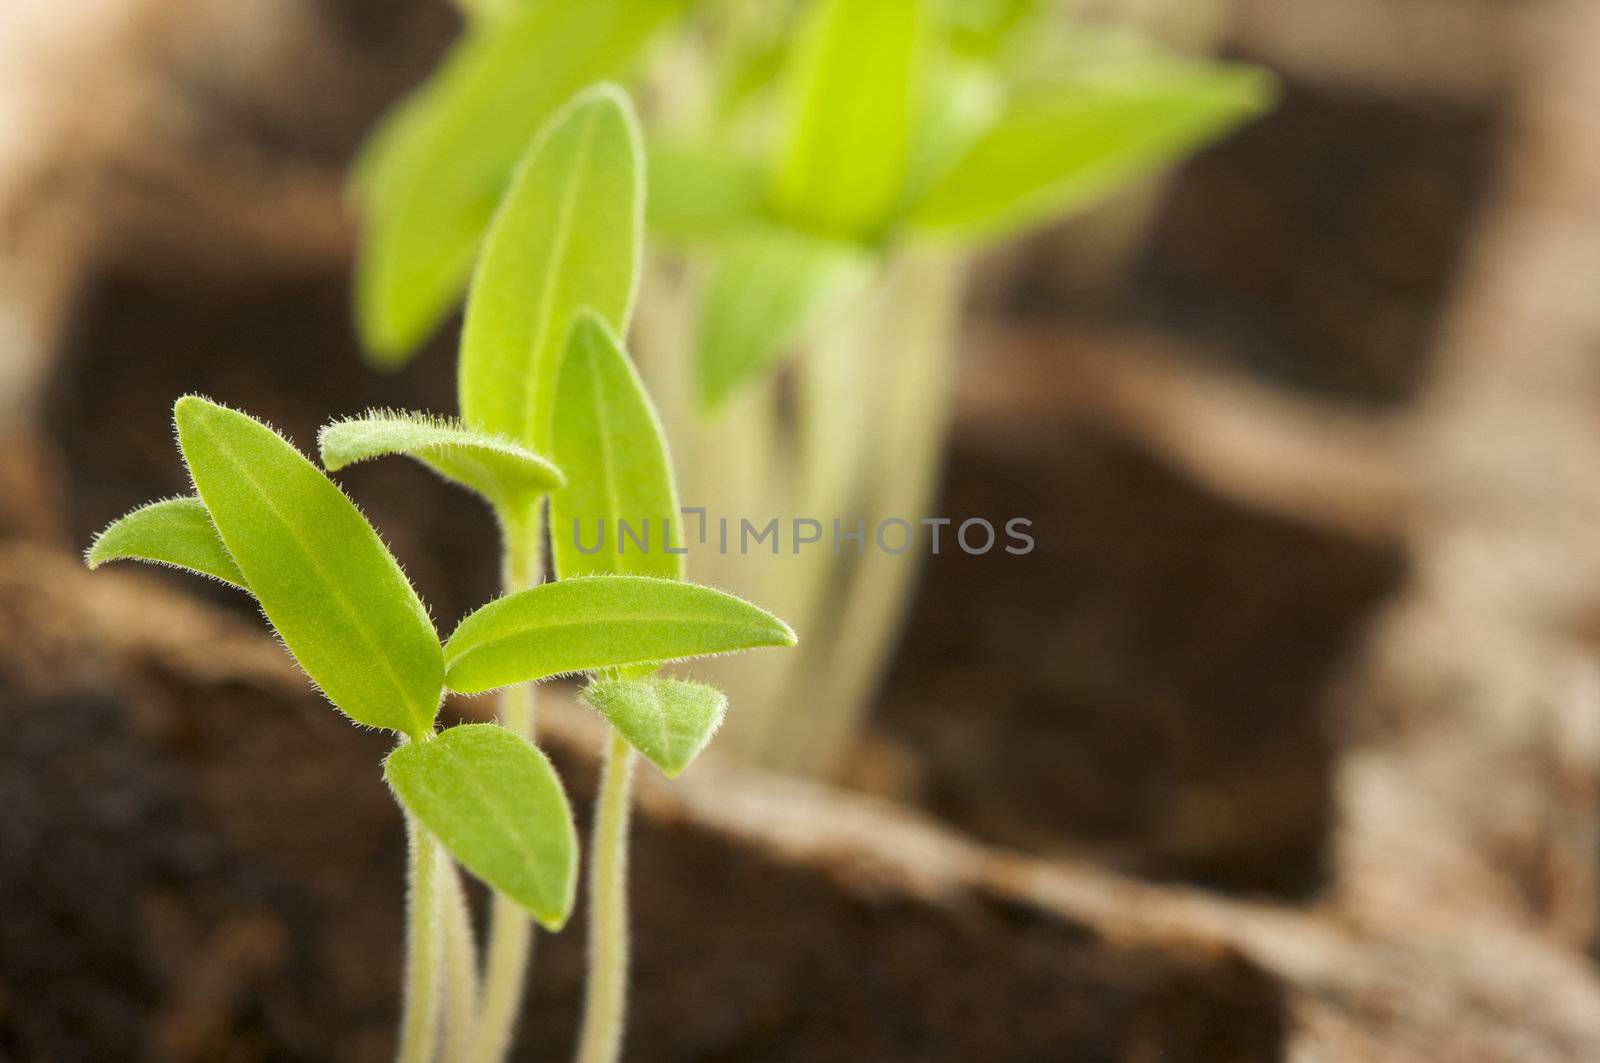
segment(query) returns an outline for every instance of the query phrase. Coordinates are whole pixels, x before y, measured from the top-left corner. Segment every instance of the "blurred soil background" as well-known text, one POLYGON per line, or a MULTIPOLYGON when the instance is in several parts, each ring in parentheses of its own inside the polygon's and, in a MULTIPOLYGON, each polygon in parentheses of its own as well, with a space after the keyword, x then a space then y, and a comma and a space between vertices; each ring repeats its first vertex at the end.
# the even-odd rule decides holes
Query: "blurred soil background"
MULTIPOLYGON (((985 261, 973 286, 940 513, 1033 519, 1034 555, 931 558, 871 729, 840 781, 787 780, 714 761, 675 787, 647 784, 633 887, 640 937, 631 1060, 1586 1060, 1600 1058, 1600 985, 1592 968, 1600 845, 1600 596, 1600 299, 1600 10, 1565 0, 1239 0, 1212 31, 1222 53, 1270 65, 1285 81, 1281 106, 1161 183, 985 261)), ((351 222, 340 205, 344 163, 377 114, 428 69, 457 28, 444 5, 395 0, 87 0, 0 11, 0 251, 0 786, 0 1059, 382 1059, 391 1048, 400 921, 401 824, 378 780, 382 742, 327 714, 237 595, 159 572, 83 573, 76 557, 93 532, 138 502, 187 489, 167 424, 175 395, 197 390, 267 418, 305 447, 326 419, 376 405, 453 409, 453 324, 405 374, 383 379, 363 367, 349 321, 351 222)), ((341 477, 400 556, 443 628, 495 592, 494 528, 470 500, 408 465, 378 463, 341 477)), ((565 1048, 578 1007, 581 927, 541 944, 523 1056, 546 1059, 565 1048)), ((578 713, 553 710, 551 743, 580 802, 593 786, 593 736, 578 713)))

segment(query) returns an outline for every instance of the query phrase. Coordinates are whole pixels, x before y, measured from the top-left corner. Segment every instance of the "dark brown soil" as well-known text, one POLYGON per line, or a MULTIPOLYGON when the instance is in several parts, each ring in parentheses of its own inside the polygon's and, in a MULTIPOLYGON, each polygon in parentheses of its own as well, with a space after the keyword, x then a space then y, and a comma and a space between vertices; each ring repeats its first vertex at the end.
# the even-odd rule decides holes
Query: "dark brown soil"
POLYGON ((1300 897, 1322 884, 1324 851, 1333 820, 1334 729, 1321 708, 1326 685, 1353 649, 1367 618, 1403 573, 1400 557, 1243 511, 1204 494, 1132 448, 1082 430, 1065 430, 1038 443, 1052 454, 1048 462, 971 445, 953 454, 942 512, 1033 519, 1037 548, 1028 556, 999 558, 943 551, 926 570, 879 720, 883 728, 920 757, 929 806, 978 836, 1035 851, 1084 851, 1132 873, 1300 897))
MULTIPOLYGON (((22 1059, 382 1060, 392 1050, 401 918, 402 826, 376 770, 386 742, 348 727, 312 694, 289 702, 241 684, 194 688, 152 671, 132 674, 78 646, 82 670, 51 697, 23 688, 11 666, 0 692, 0 800, 0 893, 8 902, 0 928, 0 1057, 22 1059)), ((843 889, 826 873, 783 866, 681 825, 661 829, 643 821, 636 836, 633 877, 637 954, 630 1060, 1122 1060, 1276 1060, 1285 1022, 1273 982, 1230 956, 1150 954, 1108 946, 1089 933, 1009 907, 971 902, 953 909, 843 889)), ((567 1050, 579 1004, 582 914, 567 934, 539 939, 538 978, 519 1059, 556 1058, 567 1050)), ((593 768, 561 758, 574 798, 586 804, 593 768)))

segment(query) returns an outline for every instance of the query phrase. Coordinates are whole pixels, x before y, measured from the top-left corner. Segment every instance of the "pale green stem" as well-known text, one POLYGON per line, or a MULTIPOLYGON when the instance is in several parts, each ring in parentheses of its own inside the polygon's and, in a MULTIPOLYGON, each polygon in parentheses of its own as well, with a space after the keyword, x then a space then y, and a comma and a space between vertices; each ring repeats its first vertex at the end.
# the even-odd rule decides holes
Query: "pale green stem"
MULTIPOLYGON (((962 272, 958 261, 930 250, 905 256, 893 265, 891 297, 882 307, 875 325, 881 377, 870 390, 879 396, 874 439, 859 457, 856 477, 866 496, 864 511, 869 535, 887 517, 916 522, 925 514, 935 494, 945 440, 951 357, 960 308, 962 272)), ((835 772, 856 737, 888 660, 927 544, 921 533, 906 554, 889 554, 873 544, 849 568, 826 607, 833 622, 833 639, 811 640, 808 652, 798 656, 790 687, 784 692, 785 713, 766 755, 766 762, 812 775, 835 772)), ((957 549, 953 524, 940 535, 944 552, 957 549)))
POLYGON ((584 1015, 576 1057, 577 1063, 613 1063, 620 1058, 624 1032, 629 959, 627 896, 627 860, 633 762, 633 750, 626 740, 614 731, 609 735, 594 823, 590 854, 589 960, 584 1015))
MULTIPOLYGON (((473 1054, 476 1063, 501 1063, 509 1054, 521 1009, 532 948, 532 924, 524 908, 498 891, 492 898, 479 1021, 473 1054)), ((508 594, 535 585, 541 577, 540 541, 541 523, 537 509, 521 518, 501 513, 504 542, 504 588, 508 594)), ((533 741, 536 733, 535 685, 525 684, 502 691, 499 698, 499 718, 503 725, 533 741)))
POLYGON ((400 1044, 397 1056, 398 1063, 430 1063, 435 1057, 437 1046, 441 975, 440 957, 442 932, 439 845, 421 824, 408 814, 408 929, 407 962, 400 1044))
POLYGON ((460 875, 453 861, 445 858, 441 878, 444 914, 444 1006, 443 1057, 446 1063, 466 1063, 470 1058, 477 1019, 478 1001, 478 979, 476 951, 470 913, 460 875))

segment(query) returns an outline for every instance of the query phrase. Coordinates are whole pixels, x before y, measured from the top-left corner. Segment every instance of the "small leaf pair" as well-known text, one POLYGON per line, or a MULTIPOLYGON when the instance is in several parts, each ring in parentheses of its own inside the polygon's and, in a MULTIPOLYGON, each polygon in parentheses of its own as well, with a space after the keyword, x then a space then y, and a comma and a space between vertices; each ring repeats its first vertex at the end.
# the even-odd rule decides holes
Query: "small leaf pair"
POLYGON ((326 476, 265 424, 193 395, 178 401, 174 415, 180 448, 199 496, 158 502, 133 511, 99 535, 86 556, 91 569, 109 560, 129 558, 175 565, 217 578, 252 593, 292 654, 335 706, 359 723, 417 738, 430 730, 444 690, 444 656, 428 613, 388 549, 354 505, 326 476))
MULTIPOLYGON (((527 741, 500 727, 492 737, 457 727, 436 738, 432 729, 445 684, 445 655, 424 606, 377 534, 339 488, 272 429, 236 411, 190 395, 174 408, 180 447, 198 494, 139 507, 100 534, 86 555, 91 568, 116 559, 153 561, 209 575, 252 593, 294 658, 335 706, 358 723, 396 731, 408 740, 386 761, 386 775, 402 803, 468 868, 552 927, 564 923, 576 889, 576 843, 568 801, 547 759, 527 741), (527 811, 516 817, 484 818, 482 809, 516 800, 527 811)), ((441 424, 407 422, 401 425, 448 469, 457 469, 462 444, 441 424)), ((547 479, 554 469, 507 455, 491 442, 481 444, 492 457, 547 479)))

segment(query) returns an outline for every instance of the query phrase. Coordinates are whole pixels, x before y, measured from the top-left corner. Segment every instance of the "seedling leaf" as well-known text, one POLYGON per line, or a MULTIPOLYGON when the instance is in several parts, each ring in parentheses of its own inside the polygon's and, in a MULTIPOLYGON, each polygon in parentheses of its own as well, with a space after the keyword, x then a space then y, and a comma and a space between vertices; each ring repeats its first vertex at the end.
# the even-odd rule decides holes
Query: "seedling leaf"
POLYGON ((463 867, 528 910, 541 923, 553 931, 563 927, 573 908, 577 874, 577 842, 570 807, 557 775, 544 754, 512 730, 493 724, 464 724, 447 729, 435 738, 409 742, 395 749, 384 762, 384 776, 403 806, 431 832, 463 867))
POLYGON ((552 550, 556 575, 561 578, 582 574, 619 573, 682 578, 682 539, 677 497, 664 433, 643 385, 615 335, 597 314, 581 311, 572 330, 562 363, 554 400, 553 454, 572 473, 568 485, 551 496, 552 550), (643 539, 646 548, 619 546, 622 523, 643 539), (585 554, 578 544, 593 535, 599 549, 585 554))
POLYGON ((353 504, 327 477, 273 430, 247 416, 191 395, 178 401, 175 412, 179 443, 199 494, 245 580, 293 656, 338 708, 360 723, 416 736, 430 729, 442 692, 443 653, 428 614, 387 548, 353 504))
POLYGON ((876 239, 893 219, 900 205, 914 137, 927 32, 924 22, 924 0, 812 0, 786 84, 786 133, 773 183, 773 205, 784 219, 817 233, 843 238, 876 239))
POLYGON ((606 575, 563 579, 493 601, 465 618, 445 645, 449 689, 469 694, 567 673, 704 656, 766 646, 794 645, 796 636, 780 619, 729 594, 691 583, 640 576, 606 575))
POLYGON ((761 167, 729 144, 672 139, 648 142, 648 198, 645 215, 652 235, 671 241, 686 242, 704 241, 719 236, 759 218, 763 191, 761 167))
POLYGON ((704 749, 722 722, 728 702, 723 692, 703 683, 667 678, 601 680, 588 685, 583 689, 581 697, 602 715, 637 750, 669 777, 676 777, 704 749))
POLYGON ((467 424, 515 439, 541 452, 548 451, 551 399, 564 345, 579 307, 590 307, 618 332, 625 332, 638 277, 643 211, 642 151, 637 123, 630 100, 616 86, 602 85, 581 93, 551 119, 535 141, 495 216, 471 287, 463 335, 459 387, 462 411, 467 424))
POLYGON ((86 554, 87 567, 94 569, 109 561, 127 559, 170 565, 210 577, 248 592, 244 576, 227 550, 203 502, 192 496, 153 502, 132 511, 109 526, 96 537, 86 554))
POLYGON ((961 55, 988 58, 998 57, 1027 31, 1033 29, 1047 9, 1047 5, 1039 0, 961 0, 946 6, 949 38, 953 52, 961 55))
POLYGON ((859 246, 771 225, 742 233, 723 244, 704 300, 697 341, 696 370, 700 406, 712 413, 744 384, 766 372, 816 323, 861 291, 873 276, 873 257, 859 246))
POLYGON ((681 0, 585 0, 579 3, 528 3, 504 16, 471 24, 436 75, 396 108, 369 139, 355 170, 351 188, 364 219, 356 282, 357 321, 368 354, 378 365, 397 366, 406 362, 457 301, 471 273, 474 256, 500 196, 532 137, 563 101, 596 80, 626 76, 656 29, 681 7, 681 0))
POLYGON ((1271 97, 1271 81, 1261 72, 1248 68, 1139 60, 1115 68, 1091 71, 1080 78, 1022 92, 994 124, 927 192, 911 211, 912 225, 972 241, 992 241, 1056 216, 1074 211, 1177 159, 1190 150, 1265 108, 1271 97))
POLYGON ((324 467, 331 471, 381 455, 402 454, 416 459, 441 475, 481 495, 499 509, 523 512, 537 497, 564 484, 560 470, 552 463, 513 441, 469 429, 456 420, 417 414, 376 410, 325 426, 319 433, 319 450, 324 467))

